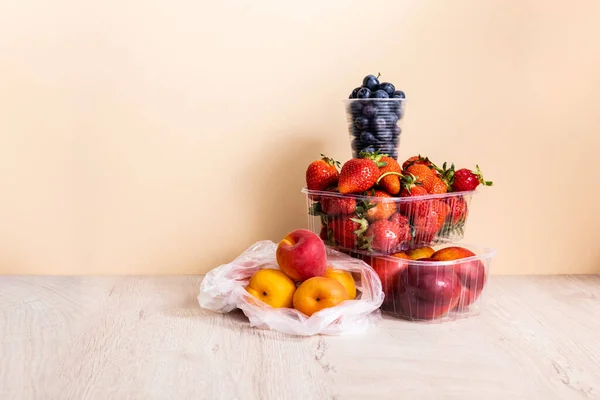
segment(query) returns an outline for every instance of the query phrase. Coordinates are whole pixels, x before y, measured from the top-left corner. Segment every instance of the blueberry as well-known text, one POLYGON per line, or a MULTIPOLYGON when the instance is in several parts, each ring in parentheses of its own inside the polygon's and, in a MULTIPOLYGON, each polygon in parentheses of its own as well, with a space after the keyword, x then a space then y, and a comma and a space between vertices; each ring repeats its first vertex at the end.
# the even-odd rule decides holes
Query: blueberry
POLYGON ((388 121, 388 126, 392 126, 397 125, 398 119, 397 115, 393 114, 389 114, 387 115, 388 121))
POLYGON ((404 92, 400 90, 397 90, 393 92, 393 97, 396 98, 400 98, 404 99, 405 98, 405 94, 404 92))
POLYGON ((373 129, 377 132, 379 132, 385 130, 387 126, 387 121, 385 117, 381 116, 377 116, 377 117, 373 119, 372 124, 373 129))
POLYGON ((386 82, 380 84, 378 89, 381 90, 385 91, 388 95, 390 97, 392 97, 393 96, 395 92, 395 88, 393 84, 386 82))
POLYGON ((395 147, 393 144, 389 143, 384 143, 386 144, 382 144, 379 148, 381 153, 390 154, 394 152, 395 152, 395 147))
POLYGON ((353 139, 351 143, 352 150, 358 150, 362 147, 362 143, 357 139, 353 139))
POLYGON ((364 106, 362 110, 362 114, 368 117, 373 117, 377 115, 378 111, 377 107, 376 107, 372 104, 368 104, 364 106))
POLYGON ((356 137, 360 137, 361 132, 362 131, 355 127, 357 126, 352 125, 351 128, 351 132, 352 136, 356 137))
POLYGON ((359 129, 362 130, 367 128, 369 124, 369 120, 367 117, 363 116, 360 116, 356 118, 354 122, 355 126, 359 129))
POLYGON ((396 113, 400 107, 400 101, 388 101, 388 107, 391 113, 396 113))
POLYGON ((379 101, 375 100, 374 103, 378 110, 377 115, 384 115, 389 113, 390 111, 389 105, 386 103, 389 103, 389 101, 379 101))
POLYGON ((369 98, 371 95, 371 90, 368 88, 364 87, 360 89, 359 89, 357 93, 357 98, 369 98))
POLYGON ((357 94, 360 89, 360 87, 356 87, 358 88, 353 89, 352 93, 350 94, 349 99, 353 98, 357 98, 357 94))
POLYGON ((378 78, 373 75, 368 75, 364 77, 363 82, 363 87, 367 88, 373 91, 377 90, 379 83, 378 78))
POLYGON ((391 141, 393 137, 393 133, 391 129, 383 129, 377 133, 377 138, 382 141, 387 142, 391 141))
POLYGON ((350 110, 352 115, 355 116, 360 115, 361 111, 362 113, 363 106, 363 102, 361 101, 354 101, 352 102, 351 103, 350 110))
POLYGON ((373 98, 389 98, 389 97, 388 93, 382 90, 378 90, 376 91, 371 93, 370 97, 373 98))
POLYGON ((401 131, 400 127, 396 125, 395 124, 392 128, 392 133, 393 137, 398 137, 400 135, 401 131))
POLYGON ((372 146, 368 146, 363 148, 362 147, 361 152, 371 153, 374 153, 375 152, 375 148, 372 146))
POLYGON ((360 136, 360 140, 363 144, 368 145, 372 145, 377 143, 378 141, 376 137, 371 133, 367 131, 363 131, 360 136))

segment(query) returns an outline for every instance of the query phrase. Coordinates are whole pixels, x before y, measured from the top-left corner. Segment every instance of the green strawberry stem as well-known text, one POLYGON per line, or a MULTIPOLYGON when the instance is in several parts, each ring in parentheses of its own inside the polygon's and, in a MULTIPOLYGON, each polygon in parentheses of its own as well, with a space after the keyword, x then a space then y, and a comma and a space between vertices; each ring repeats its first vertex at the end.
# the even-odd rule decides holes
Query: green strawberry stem
POLYGON ((390 175, 397 175, 401 177, 402 179, 403 175, 400 173, 392 171, 390 171, 383 174, 377 179, 376 184, 380 184, 379 183, 383 177, 390 175))
POLYGON ((493 186, 493 182, 491 181, 485 181, 483 177, 482 171, 480 169, 478 165, 476 165, 476 171, 472 171, 477 177, 481 185, 482 184, 484 186, 493 186))
POLYGON ((412 174, 409 173, 408 175, 403 175, 402 178, 401 185, 406 189, 409 194, 411 193, 411 186, 414 185, 418 186, 422 186, 422 182, 418 181, 416 176, 412 174))
POLYGON ((363 218, 359 219, 355 218, 350 218, 351 221, 355 222, 360 224, 360 225, 359 229, 358 229, 353 232, 358 236, 362 236, 363 233, 367 230, 368 226, 367 220, 363 218))
POLYGON ((322 153, 321 154, 322 160, 333 166, 335 166, 338 168, 342 167, 341 166, 340 162, 335 160, 334 159, 327 156, 322 153))

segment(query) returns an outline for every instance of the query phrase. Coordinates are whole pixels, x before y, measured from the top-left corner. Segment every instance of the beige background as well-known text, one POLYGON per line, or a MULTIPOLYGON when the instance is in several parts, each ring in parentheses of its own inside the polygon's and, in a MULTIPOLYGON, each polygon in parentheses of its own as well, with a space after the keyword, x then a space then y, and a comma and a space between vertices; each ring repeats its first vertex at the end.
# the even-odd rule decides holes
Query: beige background
POLYGON ((600 209, 597 198, 600 184, 596 157, 600 148, 600 23, 600 2, 594 1, 351 1, 141 1, 16 1, 0 0, 0 272, 38 274, 169 273, 199 273, 229 260, 258 239, 279 240, 287 231, 307 225, 301 188, 306 165, 322 152, 343 160, 350 156, 342 101, 365 74, 379 72, 409 95, 401 152, 403 158, 420 152, 438 160, 448 159, 466 167, 478 163, 496 186, 485 190, 474 200, 466 241, 496 248, 500 252, 493 266, 495 273, 600 273, 600 209))

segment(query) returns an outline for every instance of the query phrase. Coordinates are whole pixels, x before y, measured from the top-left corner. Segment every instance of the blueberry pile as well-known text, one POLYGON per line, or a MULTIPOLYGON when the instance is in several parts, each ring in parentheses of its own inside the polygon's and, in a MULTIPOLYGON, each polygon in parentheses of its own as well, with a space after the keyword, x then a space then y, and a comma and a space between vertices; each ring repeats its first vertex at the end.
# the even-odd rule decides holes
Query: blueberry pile
POLYGON ((402 90, 397 90, 393 84, 387 82, 379 83, 379 76, 369 75, 363 79, 362 86, 355 88, 350 95, 348 104, 347 113, 350 133, 352 137, 352 144, 353 157, 357 157, 360 152, 373 152, 378 150, 382 153, 388 154, 397 160, 397 147, 401 130, 397 122, 403 118, 405 94, 402 90))

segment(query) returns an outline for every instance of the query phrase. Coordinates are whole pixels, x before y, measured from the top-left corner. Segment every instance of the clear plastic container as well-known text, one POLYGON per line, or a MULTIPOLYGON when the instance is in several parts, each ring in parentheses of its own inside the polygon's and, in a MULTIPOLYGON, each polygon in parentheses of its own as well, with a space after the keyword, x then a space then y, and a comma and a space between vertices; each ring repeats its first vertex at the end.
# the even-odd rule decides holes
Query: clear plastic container
POLYGON ((379 150, 397 160, 403 121, 406 99, 395 98, 379 99, 370 98, 368 99, 351 99, 345 100, 345 104, 347 119, 353 157, 356 158, 361 151, 372 152, 379 150))
POLYGON ((491 249, 462 244, 453 244, 442 246, 435 246, 433 250, 447 249, 445 258, 467 257, 445 261, 426 261, 405 259, 392 256, 375 256, 361 253, 347 252, 351 256, 361 259, 373 267, 380 278, 385 297, 381 308, 384 313, 400 318, 417 321, 433 321, 440 322, 478 315, 483 310, 491 261, 496 252, 491 249), (476 256, 466 256, 470 250, 476 256))
POLYGON ((342 250, 361 251, 375 255, 389 255, 400 251, 458 241, 463 239, 471 198, 475 191, 408 197, 382 197, 342 194, 332 191, 313 191, 305 188, 301 191, 307 195, 308 227, 321 237, 327 245, 342 250))

